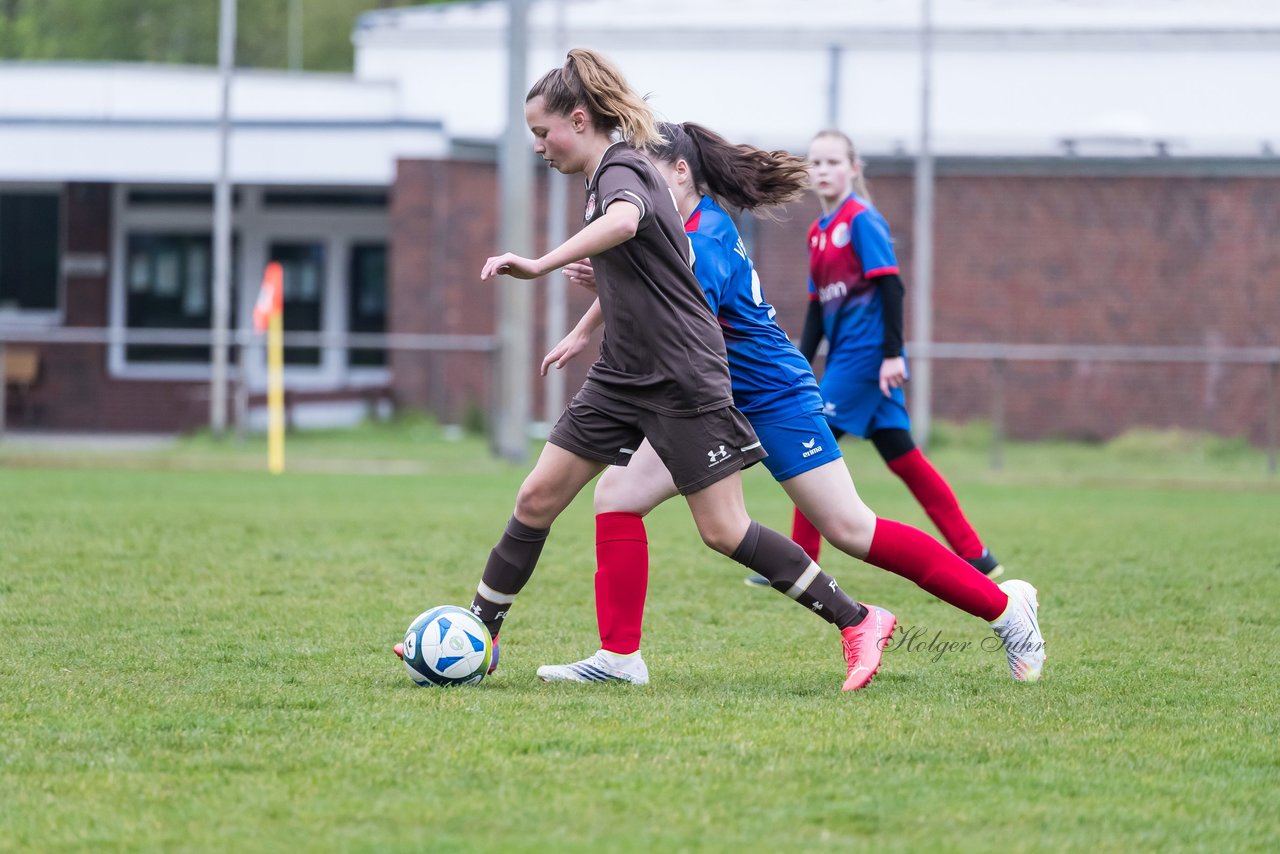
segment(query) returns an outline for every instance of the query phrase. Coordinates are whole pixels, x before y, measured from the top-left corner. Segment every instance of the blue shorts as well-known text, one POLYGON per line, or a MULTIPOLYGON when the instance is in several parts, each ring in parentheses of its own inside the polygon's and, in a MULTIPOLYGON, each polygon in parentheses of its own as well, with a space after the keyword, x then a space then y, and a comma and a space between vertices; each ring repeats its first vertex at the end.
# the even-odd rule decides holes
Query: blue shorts
POLYGON ((822 379, 821 390, 825 403, 823 412, 832 428, 863 438, 883 429, 900 429, 910 431, 911 423, 905 404, 905 397, 902 388, 893 389, 887 398, 880 390, 878 380, 850 379, 829 374, 822 379))
POLYGON ((751 424, 768 455, 762 462, 778 482, 784 481, 843 457, 822 410, 814 409, 800 412, 773 423, 760 423, 753 420, 751 424))

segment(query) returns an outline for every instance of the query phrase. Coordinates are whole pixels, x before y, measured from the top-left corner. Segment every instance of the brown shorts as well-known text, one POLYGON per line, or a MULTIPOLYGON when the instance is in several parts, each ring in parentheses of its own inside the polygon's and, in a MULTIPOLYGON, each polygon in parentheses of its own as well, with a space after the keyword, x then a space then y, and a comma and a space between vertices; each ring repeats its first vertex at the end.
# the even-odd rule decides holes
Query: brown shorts
POLYGON ((763 459, 766 455, 747 419, 733 406, 693 415, 679 417, 658 413, 631 402, 612 398, 585 386, 575 396, 550 433, 549 442, 585 458, 608 464, 625 466, 642 440, 647 438, 668 469, 679 492, 688 495, 763 459))

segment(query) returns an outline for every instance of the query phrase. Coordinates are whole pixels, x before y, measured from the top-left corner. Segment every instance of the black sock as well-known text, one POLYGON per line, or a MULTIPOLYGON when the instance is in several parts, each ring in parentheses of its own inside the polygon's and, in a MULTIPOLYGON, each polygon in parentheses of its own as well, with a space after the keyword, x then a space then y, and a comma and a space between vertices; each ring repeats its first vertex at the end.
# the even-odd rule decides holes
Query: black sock
POLYGON ((537 529, 524 525, 513 516, 508 522, 502 537, 491 551, 470 610, 485 624, 491 635, 496 638, 512 603, 532 575, 550 529, 537 529))
POLYGON ((800 546, 781 534, 752 521, 745 536, 731 557, 767 578, 774 589, 785 594, 824 619, 842 629, 860 623, 867 615, 867 609, 843 592, 833 578, 818 568, 800 546))

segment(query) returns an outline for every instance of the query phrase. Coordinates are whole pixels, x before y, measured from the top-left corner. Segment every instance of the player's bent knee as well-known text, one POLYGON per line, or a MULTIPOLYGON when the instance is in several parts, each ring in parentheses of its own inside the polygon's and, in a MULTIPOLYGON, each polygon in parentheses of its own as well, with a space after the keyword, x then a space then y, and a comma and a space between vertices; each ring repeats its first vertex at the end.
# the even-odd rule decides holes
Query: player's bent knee
POLYGON ((543 485, 526 481, 519 490, 516 500, 515 515, 522 523, 534 528, 549 528, 561 509, 559 500, 552 490, 543 485))
POLYGON ((875 515, 869 515, 866 519, 860 515, 841 518, 822 529, 823 536, 836 548, 845 553, 861 559, 869 552, 874 533, 875 523, 875 515))
POLYGON ((745 524, 723 522, 708 522, 697 520, 699 533, 705 545, 722 554, 732 556, 742 542, 750 522, 749 518, 745 524))
POLYGON ((732 536, 722 531, 714 532, 701 532, 703 542, 710 548, 724 555, 732 555, 741 541, 741 537, 738 537, 736 542, 731 542, 732 536))
POLYGON ((616 476, 612 467, 604 473, 597 482, 593 500, 594 511, 596 514, 612 512, 633 513, 643 515, 651 508, 641 507, 623 479, 616 476))
POLYGON ((839 504, 822 507, 810 519, 825 539, 837 549, 862 560, 869 551, 876 527, 876 516, 873 510, 854 494, 850 499, 839 504))

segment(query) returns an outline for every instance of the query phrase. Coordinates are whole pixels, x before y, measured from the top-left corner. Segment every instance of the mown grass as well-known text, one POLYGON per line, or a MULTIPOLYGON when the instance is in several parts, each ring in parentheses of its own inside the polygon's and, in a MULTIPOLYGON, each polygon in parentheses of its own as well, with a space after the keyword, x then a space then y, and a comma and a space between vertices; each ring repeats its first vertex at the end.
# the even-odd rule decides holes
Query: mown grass
MULTIPOLYGON (((129 456, 128 463, 0 459, 0 850, 278 850, 300 847, 349 851, 844 850, 1274 850, 1280 842, 1280 683, 1269 655, 1280 641, 1279 493, 1262 479, 1238 489, 1236 474, 1148 465, 1142 478, 1061 458, 1038 483, 1028 469, 988 473, 983 450, 942 441, 936 452, 976 524, 1012 572, 1039 586, 1050 661, 1040 684, 1014 684, 1000 651, 983 647, 984 627, 900 580, 828 550, 823 563, 857 597, 890 607, 918 640, 890 652, 873 686, 852 696, 839 693, 842 664, 833 630, 775 594, 742 586, 739 566, 702 548, 682 506, 663 506, 649 520, 653 567, 644 652, 654 681, 647 687, 541 685, 533 675, 538 664, 578 659, 594 650, 592 522, 585 495, 562 518, 503 635, 503 669, 474 690, 415 689, 388 650, 414 615, 433 603, 466 604, 526 468, 492 461, 478 438, 446 443, 430 426, 369 428, 362 434, 291 438, 291 460, 409 461, 408 476, 232 471, 260 450, 219 444, 129 456), (180 470, 184 453, 212 470, 180 470)), ((849 449, 862 494, 882 514, 923 525, 922 513, 866 448, 849 449)), ((786 500, 762 470, 748 473, 748 503, 759 520, 786 529, 786 500)), ((1055 460, 1050 446, 1025 451, 1055 460)))

